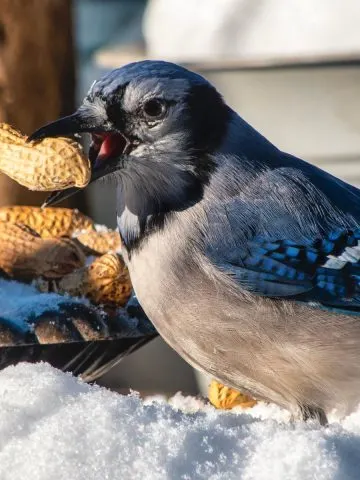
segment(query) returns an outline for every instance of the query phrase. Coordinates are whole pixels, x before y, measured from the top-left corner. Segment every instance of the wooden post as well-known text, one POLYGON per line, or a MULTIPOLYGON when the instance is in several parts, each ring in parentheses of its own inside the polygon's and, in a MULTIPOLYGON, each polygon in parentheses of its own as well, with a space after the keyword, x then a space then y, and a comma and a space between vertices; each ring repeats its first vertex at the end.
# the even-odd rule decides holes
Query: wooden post
MULTIPOLYGON (((10 123, 27 135, 43 124, 72 111, 74 106, 74 54, 72 28, 72 0, 0 0, 0 120, 10 123)), ((39 205, 45 194, 30 192, 1 175, 0 180, 0 206, 19 203, 39 205)))

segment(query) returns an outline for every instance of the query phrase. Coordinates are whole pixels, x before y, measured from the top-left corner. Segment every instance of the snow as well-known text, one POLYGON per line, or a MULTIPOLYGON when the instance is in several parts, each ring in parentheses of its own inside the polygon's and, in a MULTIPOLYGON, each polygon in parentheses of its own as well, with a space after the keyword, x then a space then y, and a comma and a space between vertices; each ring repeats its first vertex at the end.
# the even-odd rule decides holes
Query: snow
MULTIPOLYGON (((22 333, 31 332, 38 319, 44 314, 50 312, 52 316, 55 313, 66 314, 70 306, 84 305, 95 308, 98 314, 106 321, 106 315, 101 306, 97 307, 91 304, 89 300, 84 297, 73 297, 66 294, 62 295, 54 293, 42 293, 33 285, 0 278, 0 303, 1 307, 0 318, 0 325, 5 324, 22 333)), ((116 318, 117 326, 123 337, 138 337, 155 334, 156 330, 147 318, 140 307, 135 294, 132 294, 125 307, 120 307, 116 310, 117 314, 112 320, 116 318)))
POLYGON ((24 331, 29 329, 29 323, 35 320, 46 312, 50 311, 55 312, 61 309, 64 304, 68 304, 69 302, 88 305, 89 301, 83 298, 77 298, 51 293, 40 293, 35 286, 5 279, 0 279, 0 299, 1 311, 0 316, 2 322, 11 324, 19 329, 24 331))
POLYGON ((340 422, 333 421, 326 429, 315 423, 290 423, 288 413, 272 405, 260 404, 245 413, 217 411, 197 398, 185 398, 178 394, 168 402, 162 397, 142 400, 136 395, 124 396, 96 386, 90 386, 45 364, 30 365, 25 363, 0 371, 0 478, 5 480, 16 479, 50 480, 73 479, 95 480, 138 479, 144 480, 181 479, 308 480, 346 480, 359 478, 360 464, 360 410, 340 422))

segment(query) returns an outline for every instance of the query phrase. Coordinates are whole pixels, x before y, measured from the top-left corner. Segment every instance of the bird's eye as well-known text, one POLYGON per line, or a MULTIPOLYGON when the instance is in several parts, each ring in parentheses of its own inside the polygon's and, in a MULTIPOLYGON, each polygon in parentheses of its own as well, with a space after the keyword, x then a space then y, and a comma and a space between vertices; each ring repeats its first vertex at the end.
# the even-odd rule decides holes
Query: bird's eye
POLYGON ((147 101, 146 101, 143 106, 143 111, 146 118, 150 121, 154 121, 162 118, 166 112, 166 107, 165 103, 161 100, 157 99, 152 99, 147 101))

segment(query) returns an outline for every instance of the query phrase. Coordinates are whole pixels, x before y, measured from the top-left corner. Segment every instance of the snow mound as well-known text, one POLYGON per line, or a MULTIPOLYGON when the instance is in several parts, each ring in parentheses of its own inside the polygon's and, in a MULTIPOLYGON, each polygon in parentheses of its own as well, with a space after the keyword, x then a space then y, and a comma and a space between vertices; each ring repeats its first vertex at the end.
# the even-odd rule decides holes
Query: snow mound
POLYGON ((130 479, 134 480, 189 479, 300 480, 358 479, 360 470, 360 410, 339 423, 334 422, 325 429, 316 424, 289 424, 288 414, 276 407, 260 404, 247 413, 219 412, 197 399, 175 396, 170 404, 160 398, 143 401, 136 395, 124 396, 96 386, 90 386, 45 364, 30 365, 25 363, 0 371, 0 479, 5 480, 39 479, 103 480, 130 479))

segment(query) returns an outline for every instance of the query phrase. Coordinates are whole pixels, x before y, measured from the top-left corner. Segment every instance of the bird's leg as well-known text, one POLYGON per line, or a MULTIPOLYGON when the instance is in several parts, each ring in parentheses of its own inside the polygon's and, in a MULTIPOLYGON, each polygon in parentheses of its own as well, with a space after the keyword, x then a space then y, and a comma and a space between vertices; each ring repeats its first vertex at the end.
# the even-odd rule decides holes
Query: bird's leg
POLYGON ((318 420, 321 426, 326 426, 328 423, 327 417, 323 409, 322 408, 306 405, 300 405, 300 411, 302 418, 304 421, 313 420, 318 420))

